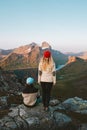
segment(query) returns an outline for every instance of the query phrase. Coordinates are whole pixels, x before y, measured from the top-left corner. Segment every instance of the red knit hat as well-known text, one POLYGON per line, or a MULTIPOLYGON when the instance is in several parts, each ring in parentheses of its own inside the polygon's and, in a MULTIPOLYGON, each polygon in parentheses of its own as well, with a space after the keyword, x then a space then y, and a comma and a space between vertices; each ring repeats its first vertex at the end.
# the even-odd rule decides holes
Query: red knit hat
POLYGON ((47 50, 48 51, 45 51, 43 55, 44 55, 45 58, 49 58, 51 56, 51 52, 47 50))

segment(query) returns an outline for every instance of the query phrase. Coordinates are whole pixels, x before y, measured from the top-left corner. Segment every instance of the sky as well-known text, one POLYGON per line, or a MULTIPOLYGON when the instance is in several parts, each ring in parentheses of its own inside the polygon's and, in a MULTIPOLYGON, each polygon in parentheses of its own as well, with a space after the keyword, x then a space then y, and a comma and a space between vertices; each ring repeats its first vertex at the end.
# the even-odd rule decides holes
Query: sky
POLYGON ((87 0, 0 0, 0 49, 11 49, 15 48, 32 43, 33 42, 34 42, 41 46, 42 42, 45 41, 49 43, 53 49, 55 49, 62 52, 78 52, 87 51, 87 0))

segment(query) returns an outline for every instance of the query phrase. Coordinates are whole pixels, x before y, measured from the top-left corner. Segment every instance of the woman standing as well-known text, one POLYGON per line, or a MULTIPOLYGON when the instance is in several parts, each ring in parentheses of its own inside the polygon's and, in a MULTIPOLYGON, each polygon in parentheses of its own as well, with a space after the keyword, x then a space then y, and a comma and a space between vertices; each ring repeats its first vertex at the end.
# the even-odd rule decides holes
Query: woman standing
POLYGON ((56 84, 56 73, 55 64, 52 57, 51 53, 48 49, 47 51, 44 51, 43 56, 40 61, 38 69, 38 83, 41 84, 42 90, 42 99, 45 112, 46 110, 47 112, 49 108, 49 104, 51 92, 52 86, 56 84))

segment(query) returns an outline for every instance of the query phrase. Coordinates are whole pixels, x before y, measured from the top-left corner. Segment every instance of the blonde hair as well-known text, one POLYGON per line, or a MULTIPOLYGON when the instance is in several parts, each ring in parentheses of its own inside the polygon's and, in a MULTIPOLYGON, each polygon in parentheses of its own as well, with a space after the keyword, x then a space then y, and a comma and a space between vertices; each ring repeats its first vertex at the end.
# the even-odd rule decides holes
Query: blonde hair
POLYGON ((40 64, 41 62, 41 69, 42 71, 46 71, 48 67, 49 68, 52 69, 54 64, 54 62, 52 56, 48 57, 50 58, 45 58, 44 55, 41 59, 40 64))

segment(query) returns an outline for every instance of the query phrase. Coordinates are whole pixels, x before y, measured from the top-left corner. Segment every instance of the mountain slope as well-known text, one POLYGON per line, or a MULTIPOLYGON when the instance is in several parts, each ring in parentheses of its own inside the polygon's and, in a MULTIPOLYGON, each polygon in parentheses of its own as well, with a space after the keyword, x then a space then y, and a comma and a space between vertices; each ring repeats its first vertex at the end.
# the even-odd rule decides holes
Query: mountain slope
POLYGON ((75 62, 72 62, 67 64, 61 69, 57 71, 57 83, 54 89, 53 90, 53 94, 58 98, 64 99, 77 96, 77 97, 81 97, 82 98, 87 99, 87 61, 85 61, 79 58, 77 58, 75 62))
POLYGON ((16 49, 8 55, 7 54, 7 58, 6 56, 2 61, 1 59, 0 65, 2 68, 9 69, 21 68, 32 67, 36 67, 37 64, 39 60, 39 51, 40 51, 39 47, 35 44, 32 43, 32 44, 20 47, 16 49))
POLYGON ((13 50, 13 51, 0 61, 0 65, 2 68, 10 70, 11 69, 21 69, 26 68, 24 69, 31 67, 38 67, 38 64, 44 50, 49 49, 52 53, 54 60, 56 63, 56 65, 60 64, 64 64, 66 63, 68 58, 67 57, 67 56, 58 51, 52 49, 50 45, 46 42, 43 42, 41 47, 36 44, 37 43, 32 43, 28 45, 22 46, 13 50))
MULTIPOLYGON (((87 70, 87 62, 80 58, 76 57, 75 61, 71 62, 69 60, 66 65, 60 70, 57 72, 59 76, 60 75, 64 75, 65 78, 69 77, 70 80, 70 74, 73 79, 75 75, 76 76, 77 76, 77 77, 81 75, 84 74, 84 71, 86 74, 87 70)), ((76 77, 75 77, 75 78, 76 78, 76 77)))

